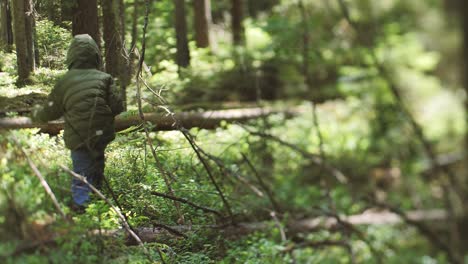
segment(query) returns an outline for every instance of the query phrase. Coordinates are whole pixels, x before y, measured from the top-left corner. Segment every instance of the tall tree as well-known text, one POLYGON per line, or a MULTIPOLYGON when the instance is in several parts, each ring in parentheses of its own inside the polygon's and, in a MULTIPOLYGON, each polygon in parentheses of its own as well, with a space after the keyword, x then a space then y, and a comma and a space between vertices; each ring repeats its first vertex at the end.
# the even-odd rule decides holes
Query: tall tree
POLYGON ((174 0, 175 8, 175 24, 177 47, 176 62, 179 68, 184 68, 190 66, 190 53, 188 44, 187 29, 187 25, 185 7, 184 0, 174 0))
POLYGON ((124 38, 123 40, 124 33, 123 8, 124 8, 122 0, 106 0, 101 2, 103 14, 103 36, 105 44, 105 68, 108 73, 115 77, 118 77, 121 90, 121 95, 125 102, 127 76, 125 56, 123 55, 125 51, 123 46, 124 38))
POLYGON ((73 19, 73 10, 76 3, 76 0, 71 0, 73 1, 67 0, 60 0, 60 19, 62 23, 65 21, 72 21, 73 19))
POLYGON ((122 45, 121 37, 122 35, 121 29, 119 21, 119 0, 105 0, 101 2, 102 6, 103 18, 103 35, 105 51, 105 68, 106 72, 116 77, 119 76, 120 63, 121 59, 120 59, 122 51, 121 49, 122 45))
POLYGON ((244 8, 244 0, 231 0, 231 17, 233 40, 233 44, 236 45, 243 45, 245 41, 245 31, 243 26, 244 8))
POLYGON ((194 18, 195 38, 197 47, 205 48, 210 46, 210 26, 212 22, 211 9, 211 0, 193 0, 194 14, 194 18))
MULTIPOLYGON (((14 32, 15 32, 14 36, 16 47, 17 60, 18 70, 18 74, 17 85, 21 86, 28 82, 33 68, 33 63, 34 57, 29 56, 28 47, 28 40, 33 38, 27 36, 27 29, 26 25, 27 21, 26 14, 27 7, 26 6, 29 0, 16 0, 12 1, 13 15, 14 19, 13 22, 14 32)), ((32 30, 28 33, 32 34, 32 30)))
MULTIPOLYGON (((459 9, 460 11, 461 22, 463 38, 463 42, 462 47, 463 57, 462 61, 464 65, 463 65, 463 70, 461 75, 464 79, 463 78, 465 92, 468 96, 468 60, 467 62, 468 56, 468 1, 460 1, 459 4, 461 5, 459 9)), ((465 151, 468 151, 468 98, 465 98, 465 151)), ((468 154, 465 152, 465 161, 464 163, 467 168, 465 168, 466 173, 465 178, 466 182, 468 182, 468 154)), ((468 205, 466 205, 465 212, 467 216, 466 222, 468 223, 468 205)), ((468 186, 465 186, 465 190, 468 190, 468 186)))
POLYGON ((13 38, 12 23, 11 10, 9 0, 0 0, 0 48, 3 48, 9 52, 13 44, 13 38))
POLYGON ((73 12, 72 25, 72 35, 84 34, 88 34, 95 40, 100 48, 100 38, 98 18, 98 9, 97 0, 75 0, 74 4, 72 8, 73 12))
POLYGON ((33 1, 31 0, 24 0, 25 16, 25 32, 26 36, 27 54, 29 62, 28 65, 30 69, 30 71, 34 71, 36 66, 36 62, 35 59, 37 58, 35 52, 37 51, 34 44, 35 40, 35 25, 34 12, 33 1))

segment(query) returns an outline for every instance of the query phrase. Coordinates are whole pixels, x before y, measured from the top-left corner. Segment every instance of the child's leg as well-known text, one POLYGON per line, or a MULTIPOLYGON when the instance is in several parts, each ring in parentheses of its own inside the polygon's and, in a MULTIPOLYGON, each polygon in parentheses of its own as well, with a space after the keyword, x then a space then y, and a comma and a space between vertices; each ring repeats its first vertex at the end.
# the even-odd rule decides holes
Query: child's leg
MULTIPOLYGON (((93 158, 90 152, 86 150, 81 149, 71 151, 71 156, 73 164, 73 171, 87 178, 88 182, 93 174, 93 162, 94 164, 93 158)), ((73 202, 78 205, 84 205, 89 200, 89 196, 90 188, 83 182, 75 178, 72 178, 72 192, 73 202)))
POLYGON ((94 157, 93 169, 92 180, 91 178, 92 183, 96 188, 101 189, 104 177, 105 157, 104 153, 105 147, 103 148, 99 148, 95 150, 94 157))

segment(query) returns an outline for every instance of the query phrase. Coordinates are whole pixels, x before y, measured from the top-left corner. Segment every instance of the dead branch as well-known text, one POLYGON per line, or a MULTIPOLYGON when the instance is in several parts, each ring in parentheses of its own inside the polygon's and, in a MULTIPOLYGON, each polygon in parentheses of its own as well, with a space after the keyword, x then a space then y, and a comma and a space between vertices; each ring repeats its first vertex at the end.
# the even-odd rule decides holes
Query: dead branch
MULTIPOLYGON (((283 113, 288 116, 294 116, 302 111, 298 108, 289 109, 255 108, 247 108, 243 109, 234 109, 199 112, 181 112, 168 115, 164 113, 143 113, 143 121, 154 124, 153 131, 164 131, 177 130, 178 128, 174 122, 174 118, 178 120, 180 126, 188 129, 196 127, 207 129, 213 129, 219 126, 223 122, 233 123, 236 122, 242 123, 250 120, 281 113, 283 113)), ((33 123, 29 117, 16 117, 14 118, 0 118, 0 130, 8 130, 32 128, 40 128, 41 132, 56 135, 64 128, 64 121, 54 121, 46 123, 33 123)), ((115 124, 116 131, 121 131, 134 126, 138 126, 142 124, 142 117, 140 113, 139 115, 121 115, 116 117, 115 124)))
POLYGON ((344 174, 338 169, 333 167, 327 163, 322 160, 320 156, 306 151, 302 149, 295 145, 285 141, 273 135, 266 133, 251 130, 251 129, 245 126, 241 126, 252 135, 258 136, 263 138, 272 140, 297 152, 306 158, 310 159, 313 163, 319 166, 323 166, 323 170, 324 169, 331 174, 341 183, 346 183, 349 181, 344 174))
POLYGON ((130 226, 123 215, 122 214, 119 209, 112 204, 107 197, 106 197, 97 189, 91 184, 89 183, 85 177, 74 172, 67 167, 63 165, 59 166, 73 177, 76 178, 84 183, 99 197, 103 200, 113 209, 120 219, 124 228, 135 240, 142 247, 147 254, 148 252, 142 241, 139 237, 130 227, 130 226))
POLYGON ((281 208, 274 197, 273 194, 270 189, 265 183, 260 175, 251 162, 244 153, 241 153, 243 159, 252 171, 258 182, 260 186, 265 192, 271 203, 273 207, 276 212, 280 213, 282 212, 281 208))
MULTIPOLYGON (((446 253, 452 263, 463 263, 459 262, 459 258, 452 248, 446 243, 430 228, 422 221, 420 221, 424 219, 414 217, 414 212, 411 217, 411 213, 405 213, 400 209, 396 207, 391 205, 370 200, 374 205, 390 210, 394 215, 409 225, 414 227, 425 237, 434 245, 446 253)), ((426 216, 429 218, 433 218, 437 217, 443 212, 437 212, 435 211, 426 216)), ((444 211, 445 218, 448 219, 448 212, 444 211)))
POLYGON ((165 198, 183 203, 191 206, 197 209, 199 209, 205 212, 212 213, 216 215, 221 218, 223 218, 223 215, 217 211, 213 209, 206 207, 198 205, 184 198, 178 197, 154 191, 151 191, 151 194, 156 196, 165 198))

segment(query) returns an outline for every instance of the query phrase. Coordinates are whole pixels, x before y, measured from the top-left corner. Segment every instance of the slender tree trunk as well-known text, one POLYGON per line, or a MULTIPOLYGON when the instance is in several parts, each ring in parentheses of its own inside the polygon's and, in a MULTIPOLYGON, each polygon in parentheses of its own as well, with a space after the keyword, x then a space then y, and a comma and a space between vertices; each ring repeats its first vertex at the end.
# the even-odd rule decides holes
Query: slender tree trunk
POLYGON ((13 25, 12 27, 13 20, 12 13, 11 8, 12 10, 11 2, 8 0, 4 0, 6 1, 6 5, 7 27, 7 50, 10 52, 13 46, 14 42, 13 25))
POLYGON ((243 26, 244 8, 244 0, 231 0, 231 11, 233 42, 234 45, 243 45, 245 41, 245 31, 243 26))
POLYGON ((12 22, 10 6, 9 0, 0 0, 0 49, 4 49, 6 51, 11 51, 11 48, 13 44, 12 26, 12 22))
POLYGON ((100 48, 100 37, 99 28, 98 13, 97 0, 76 0, 75 4, 73 7, 72 30, 72 33, 74 36, 80 34, 88 34, 95 40, 100 48))
POLYGON ((210 26, 212 22, 211 11, 211 4, 210 0, 193 0, 194 14, 194 18, 195 38, 197 47, 205 48, 210 46, 210 26))
POLYGON ((124 56, 123 43, 122 10, 122 0, 107 0, 100 2, 102 3, 103 17, 103 34, 105 45, 105 52, 106 72, 119 79, 119 84, 121 88, 121 95, 125 101, 126 73, 126 64, 124 56))
POLYGON ((35 23, 34 21, 33 4, 32 0, 24 0, 25 12, 25 24, 26 42, 27 48, 28 62, 28 66, 31 72, 34 72, 36 66, 35 57, 36 59, 35 51, 34 38, 35 40, 34 33, 35 29, 34 28, 35 23))
POLYGON ((103 36, 105 47, 105 66, 106 72, 110 74, 115 77, 119 76, 120 57, 122 44, 120 40, 121 35, 120 30, 118 23, 117 11, 115 6, 118 5, 118 0, 105 0, 100 3, 102 3, 103 19, 103 36))
POLYGON ((175 25, 177 45, 177 49, 176 62, 179 67, 179 69, 188 67, 190 64, 190 53, 188 44, 186 16, 184 0, 174 0, 175 8, 175 25))
POLYGON ((130 77, 134 71, 135 50, 138 36, 138 27, 137 29, 138 23, 138 0, 134 0, 133 7, 132 21, 131 38, 130 50, 129 61, 129 67, 128 71, 129 79, 130 77))
POLYGON ((72 21, 73 19, 73 13, 74 7, 77 3, 76 0, 60 0, 60 22, 62 23, 65 21, 72 21))
POLYGON ((125 3, 123 0, 119 0, 119 22, 121 37, 121 48, 123 49, 120 57, 122 58, 120 70, 121 86, 121 98, 123 102, 125 111, 127 108, 127 100, 126 91, 127 87, 130 83, 131 77, 130 79, 129 71, 130 63, 126 46, 125 45, 125 37, 126 33, 125 20, 125 3))
POLYGON ((18 70, 18 74, 17 85, 21 86, 29 82, 32 67, 31 66, 31 60, 32 58, 28 56, 28 40, 26 28, 26 13, 25 15, 26 7, 25 5, 26 1, 22 0, 16 0, 12 2, 14 18, 13 22, 14 26, 17 60, 18 70))

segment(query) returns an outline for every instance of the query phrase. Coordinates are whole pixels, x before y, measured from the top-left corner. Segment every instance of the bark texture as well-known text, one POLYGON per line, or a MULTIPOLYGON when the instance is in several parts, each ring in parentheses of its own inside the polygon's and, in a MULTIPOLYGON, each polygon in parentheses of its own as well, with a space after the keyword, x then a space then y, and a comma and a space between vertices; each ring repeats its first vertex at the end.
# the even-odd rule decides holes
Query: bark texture
POLYGON ((72 23, 72 32, 73 36, 80 34, 88 34, 95 40, 100 48, 100 35, 99 30, 98 15, 97 0, 74 0, 75 2, 72 8, 73 12, 72 23))
POLYGON ((6 51, 10 51, 11 47, 13 44, 12 18, 11 15, 11 8, 9 0, 0 0, 0 48, 2 48, 6 50, 6 51))
POLYGON ((175 8, 175 27, 176 33, 177 47, 176 62, 179 68, 187 68, 190 64, 190 53, 188 44, 187 29, 187 23, 186 18, 185 5, 184 0, 174 0, 175 8))
POLYGON ((113 76, 113 77, 118 78, 122 97, 124 102, 126 102, 126 86, 128 78, 127 79, 126 61, 124 56, 123 35, 124 37, 123 26, 123 15, 122 11, 123 7, 123 1, 119 0, 108 0, 102 1, 103 21, 103 36, 105 48, 105 71, 113 76))
MULTIPOLYGON (((14 36, 16 47, 17 58, 18 74, 17 85, 21 86, 28 82, 32 71, 33 61, 34 57, 28 56, 29 52, 28 47, 28 39, 30 40, 33 38, 27 36, 27 29, 26 25, 27 21, 26 16, 26 11, 27 9, 26 4, 30 0, 16 0, 12 2, 14 18, 13 23, 15 35, 14 36)), ((32 31, 29 32, 32 34, 32 31)))
MULTIPOLYGON (((263 117, 274 114, 283 113, 288 116, 294 116, 302 111, 298 108, 294 108, 286 110, 278 110, 263 108, 252 108, 248 109, 235 109, 203 112, 199 113, 195 112, 186 112, 176 113, 173 117, 158 113, 144 113, 145 121, 155 124, 154 131, 160 131, 177 130, 178 128, 174 120, 178 120, 183 127, 187 129, 197 127, 207 129, 212 129, 218 127, 223 121, 228 122, 244 122, 249 120, 263 117)), ((7 129, 40 128, 42 133, 57 134, 64 128, 64 121, 55 121, 47 123, 32 123, 29 117, 18 117, 16 118, 4 118, 0 119, 0 130, 7 129)), ((115 127, 117 131, 121 131, 133 126, 137 126, 141 124, 141 120, 139 116, 134 115, 132 116, 117 116, 115 123, 115 127)))
POLYGON ((231 0, 232 5, 231 8, 232 29, 233 39, 233 44, 236 45, 243 45, 245 41, 245 31, 243 26, 244 8, 244 0, 231 0))
POLYGON ((205 48, 210 46, 210 26, 212 22, 211 11, 211 4, 210 0, 193 0, 194 14, 194 18, 195 38, 197 46, 201 48, 205 48))

